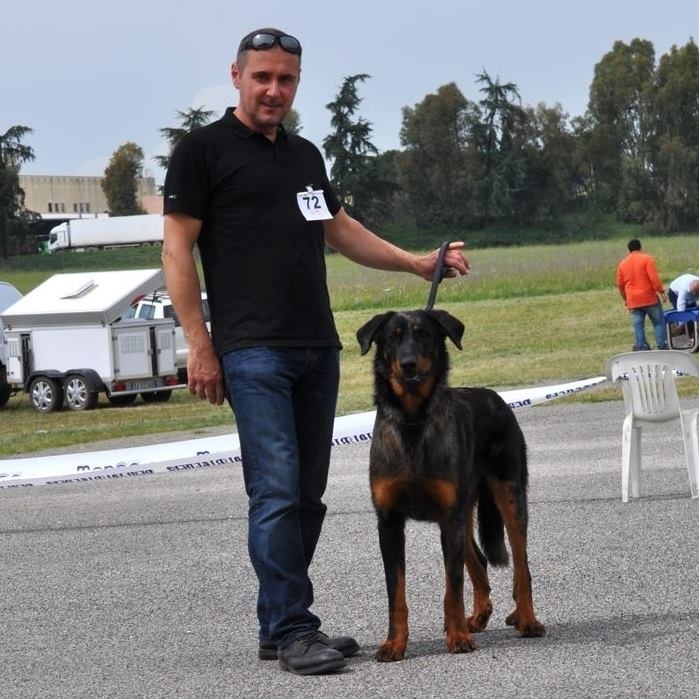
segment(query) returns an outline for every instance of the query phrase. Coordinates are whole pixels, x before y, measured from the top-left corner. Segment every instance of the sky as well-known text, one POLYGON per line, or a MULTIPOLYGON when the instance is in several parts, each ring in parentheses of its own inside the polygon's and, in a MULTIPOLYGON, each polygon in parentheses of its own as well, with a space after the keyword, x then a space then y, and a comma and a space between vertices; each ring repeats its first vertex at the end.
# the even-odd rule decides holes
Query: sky
POLYGON ((616 42, 640 38, 653 42, 657 60, 673 46, 684 46, 699 27, 698 0, 586 0, 577 4, 555 0, 502 0, 496 3, 468 0, 357 0, 345 3, 296 3, 285 0, 240 3, 235 0, 201 0, 192 4, 165 0, 102 2, 95 0, 28 0, 5 4, 0 15, 0 135, 15 124, 34 129, 22 142, 32 147, 36 159, 22 167, 21 174, 101 176, 116 148, 130 140, 144 149, 144 172, 161 184, 165 175, 152 158, 168 151, 159 129, 178 125, 176 113, 196 106, 214 110, 218 115, 238 102, 229 71, 240 39, 253 29, 272 25, 299 38, 303 47, 302 76, 294 107, 299 112, 303 135, 319 147, 331 130, 328 103, 334 100, 345 77, 366 72, 371 78, 359 85, 359 116, 372 123, 372 142, 381 151, 399 147, 403 107, 413 107, 451 81, 473 102, 480 98, 475 76, 485 70, 492 78, 517 85, 524 106, 560 104, 571 117, 585 113, 595 66, 616 42))

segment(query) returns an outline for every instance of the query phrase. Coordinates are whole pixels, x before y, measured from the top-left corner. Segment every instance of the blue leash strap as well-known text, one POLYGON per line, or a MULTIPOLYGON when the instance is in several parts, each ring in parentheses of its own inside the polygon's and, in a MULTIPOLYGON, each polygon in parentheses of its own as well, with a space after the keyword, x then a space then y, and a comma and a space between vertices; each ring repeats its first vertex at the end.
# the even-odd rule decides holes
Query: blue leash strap
POLYGON ((450 241, 443 241, 439 250, 431 287, 426 307, 426 310, 430 310, 433 308, 437 293, 438 287, 442 280, 444 275, 444 259, 450 244, 450 241))

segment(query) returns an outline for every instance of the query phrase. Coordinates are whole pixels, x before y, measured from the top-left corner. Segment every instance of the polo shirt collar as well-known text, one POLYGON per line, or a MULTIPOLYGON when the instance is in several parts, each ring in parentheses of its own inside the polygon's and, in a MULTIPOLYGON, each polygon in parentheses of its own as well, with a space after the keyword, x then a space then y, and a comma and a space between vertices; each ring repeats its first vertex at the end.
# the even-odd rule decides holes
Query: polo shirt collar
MULTIPOLYGON (((240 121, 235 115, 235 107, 228 107, 221 119, 221 122, 225 125, 233 128, 238 136, 245 138, 250 138, 261 134, 251 129, 240 121)), ((278 127, 277 137, 288 139, 288 135, 282 123, 278 127)))

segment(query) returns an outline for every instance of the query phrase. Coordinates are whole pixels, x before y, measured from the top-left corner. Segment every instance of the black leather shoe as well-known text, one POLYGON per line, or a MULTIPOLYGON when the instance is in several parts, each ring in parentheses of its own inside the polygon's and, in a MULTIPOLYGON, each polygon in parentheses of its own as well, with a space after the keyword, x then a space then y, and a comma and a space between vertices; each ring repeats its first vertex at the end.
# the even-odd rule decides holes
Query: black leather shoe
MULTIPOLYGON (((329 637, 318 630, 317 634, 324 643, 329 647, 339 651, 346 658, 352 656, 360 650, 360 646, 355 639, 347 636, 329 637)), ((262 660, 275 660, 278 656, 276 645, 272 642, 268 641, 261 641, 258 650, 258 657, 262 660)))
POLYGON ((266 642, 260 641, 258 649, 258 656, 260 660, 277 660, 277 649, 275 644, 271 642, 266 642))
POLYGON ((360 646, 354 638, 347 636, 328 637, 327 635, 322 632, 318 631, 316 633, 320 640, 330 647, 341 652, 345 658, 352 656, 360 650, 360 646))
POLYGON ((320 632, 311 632, 297 639, 288 646, 278 651, 278 664, 283 669, 301 675, 308 675, 329 673, 345 668, 346 661, 341 652, 329 647, 324 641, 320 632))

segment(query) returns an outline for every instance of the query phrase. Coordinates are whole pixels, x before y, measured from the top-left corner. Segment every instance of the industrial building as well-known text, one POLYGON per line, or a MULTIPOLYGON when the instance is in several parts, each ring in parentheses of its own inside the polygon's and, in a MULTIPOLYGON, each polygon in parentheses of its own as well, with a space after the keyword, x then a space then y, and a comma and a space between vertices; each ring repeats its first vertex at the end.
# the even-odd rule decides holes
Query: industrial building
MULTIPOLYGON (((25 208, 41 215, 42 219, 65 219, 95 216, 109 212, 107 200, 101 185, 105 178, 98 176, 20 175, 19 184, 25 194, 25 208)), ((162 213, 162 196, 158 195, 154 177, 144 177, 139 180, 138 196, 139 203, 146 213, 162 213)))

